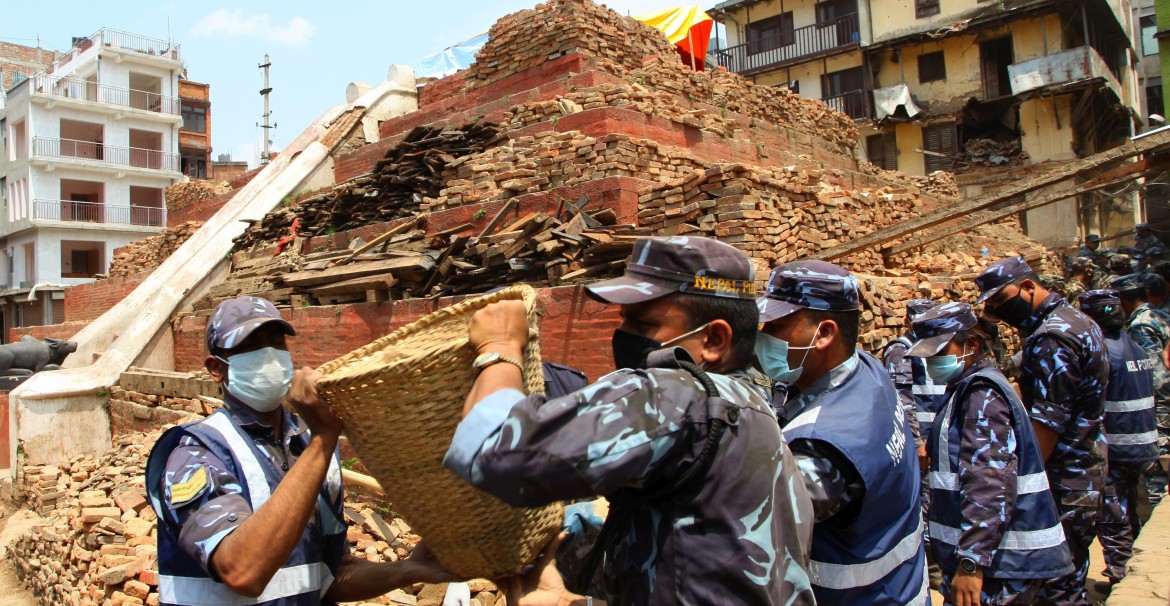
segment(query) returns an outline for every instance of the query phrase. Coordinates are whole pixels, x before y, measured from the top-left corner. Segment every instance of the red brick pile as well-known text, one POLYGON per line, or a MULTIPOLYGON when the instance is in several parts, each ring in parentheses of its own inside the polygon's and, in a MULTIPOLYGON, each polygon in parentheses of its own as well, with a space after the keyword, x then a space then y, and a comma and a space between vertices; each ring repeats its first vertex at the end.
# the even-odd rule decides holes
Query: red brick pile
POLYGON ((183 209, 202 201, 207 200, 228 192, 233 189, 227 181, 193 180, 191 181, 177 183, 166 188, 164 194, 168 210, 172 212, 183 209))
POLYGON ((201 222, 190 221, 168 228, 160 233, 129 244, 116 250, 107 275, 110 277, 131 275, 156 268, 198 230, 204 224, 201 222))

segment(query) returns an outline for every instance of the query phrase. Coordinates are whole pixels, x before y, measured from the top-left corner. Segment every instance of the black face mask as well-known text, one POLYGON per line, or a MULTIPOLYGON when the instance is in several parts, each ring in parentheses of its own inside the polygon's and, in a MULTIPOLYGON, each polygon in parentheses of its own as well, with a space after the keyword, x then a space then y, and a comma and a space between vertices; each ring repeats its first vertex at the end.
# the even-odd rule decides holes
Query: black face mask
POLYGON ((650 353, 659 349, 663 346, 661 342, 617 328, 612 335, 612 352, 615 368, 643 369, 647 368, 647 358, 650 353))
POLYGON ((1033 313, 1033 304, 1027 301, 1022 298, 1022 290, 1017 295, 997 306, 992 307, 988 310, 992 316, 1016 328, 1023 328, 1033 313))

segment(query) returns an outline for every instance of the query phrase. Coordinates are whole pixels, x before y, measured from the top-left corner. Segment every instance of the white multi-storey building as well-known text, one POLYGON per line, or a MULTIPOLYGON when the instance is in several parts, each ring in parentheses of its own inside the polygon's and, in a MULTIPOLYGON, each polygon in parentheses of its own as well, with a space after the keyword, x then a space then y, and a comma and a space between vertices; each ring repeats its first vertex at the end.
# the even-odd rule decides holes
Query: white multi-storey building
POLYGON ((3 315, 4 341, 9 327, 58 323, 64 319, 62 287, 93 281, 95 275, 107 271, 114 249, 158 232, 167 225, 164 189, 182 178, 178 151, 181 116, 177 85, 182 68, 179 44, 104 28, 88 38, 75 38, 73 47, 44 70, 19 81, 0 95, 0 196, 0 311, 3 315))

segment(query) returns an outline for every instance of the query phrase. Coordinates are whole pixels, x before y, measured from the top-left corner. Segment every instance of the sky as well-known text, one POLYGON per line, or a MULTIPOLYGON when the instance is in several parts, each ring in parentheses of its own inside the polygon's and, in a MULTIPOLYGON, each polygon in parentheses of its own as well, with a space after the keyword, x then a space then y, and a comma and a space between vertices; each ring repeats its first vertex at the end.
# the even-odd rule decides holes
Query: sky
MULTIPOLYGON (((536 5, 536 0, 508 0, 360 1, 209 2, 141 1, 53 3, 53 18, 45 18, 46 5, 35 2, 5 0, 0 25, 0 40, 24 45, 66 51, 73 36, 89 36, 104 27, 179 43, 188 79, 211 84, 213 160, 229 152, 235 159, 257 164, 261 139, 262 77, 258 66, 267 52, 272 59, 270 105, 277 128, 272 132, 273 150, 280 149, 329 108, 345 100, 345 87, 354 80, 375 85, 383 81, 390 64, 405 64, 487 31, 501 16, 536 5)), ((680 5, 670 0, 612 0, 605 5, 623 14, 638 14, 680 5)))

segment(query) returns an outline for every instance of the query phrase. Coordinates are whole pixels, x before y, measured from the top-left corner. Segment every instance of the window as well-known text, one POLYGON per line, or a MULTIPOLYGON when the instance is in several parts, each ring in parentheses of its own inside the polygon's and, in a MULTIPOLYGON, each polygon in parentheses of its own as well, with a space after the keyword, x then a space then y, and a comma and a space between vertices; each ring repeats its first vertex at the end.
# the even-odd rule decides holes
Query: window
POLYGON ((1008 68, 1014 61, 1013 45, 1011 35, 987 41, 980 44, 980 52, 985 100, 989 100, 1012 95, 1011 83, 1008 68))
POLYGON ((916 18, 923 18, 939 14, 940 12, 940 7, 939 0, 915 0, 915 10, 916 18))
POLYGON ((1142 51, 1144 56, 1155 55, 1159 53, 1159 45, 1155 37, 1157 29, 1155 19, 1155 15, 1140 16, 1139 22, 1142 44, 1142 51))
POLYGON ((822 75, 822 98, 829 107, 839 112, 844 113, 855 119, 865 118, 869 116, 868 97, 864 92, 864 76, 861 66, 822 75))
POLYGON ((206 120, 207 106, 190 104, 184 102, 181 106, 181 112, 183 120, 183 124, 182 129, 188 131, 206 133, 206 120))
POLYGON ((1164 104, 1162 86, 1160 77, 1146 79, 1145 96, 1146 94, 1146 108, 1147 116, 1150 114, 1157 114, 1164 115, 1164 104))
POLYGON ((776 86, 782 88, 786 88, 794 93, 799 94, 799 80, 794 80, 789 82, 777 84, 776 86))
POLYGON ((957 137, 957 129, 954 123, 926 126, 922 129, 923 143, 923 149, 930 153, 925 153, 925 171, 929 173, 939 170, 948 170, 952 167, 953 159, 958 154, 957 137))
POLYGON ((196 179, 207 179, 207 168, 206 157, 201 153, 183 153, 180 158, 181 164, 181 172, 191 178, 196 179))
POLYGON ((918 65, 919 79, 920 83, 926 83, 946 79, 945 59, 943 50, 935 52, 923 54, 918 56, 918 65))
POLYGON ((857 0, 827 0, 816 4, 816 23, 820 26, 835 26, 838 45, 850 42, 860 42, 857 14, 857 0))
POLYGON ((748 24, 746 28, 749 46, 749 54, 753 54, 778 49, 784 46, 791 45, 794 41, 794 24, 792 11, 779 15, 748 24))
POLYGON ((897 158, 896 137, 894 133, 883 133, 869 136, 866 140, 867 155, 870 162, 886 170, 897 170, 897 158))

